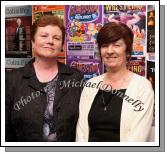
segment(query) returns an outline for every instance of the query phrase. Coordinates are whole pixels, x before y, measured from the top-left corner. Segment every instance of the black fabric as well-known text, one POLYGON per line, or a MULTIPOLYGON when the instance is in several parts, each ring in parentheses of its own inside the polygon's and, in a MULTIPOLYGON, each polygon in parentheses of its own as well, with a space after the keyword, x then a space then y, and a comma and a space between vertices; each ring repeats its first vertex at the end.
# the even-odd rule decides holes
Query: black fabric
MULTIPOLYGON (((47 100, 46 94, 43 88, 43 84, 39 82, 36 76, 33 64, 36 59, 32 59, 25 67, 16 69, 5 74, 6 79, 5 80, 5 139, 7 143, 11 141, 16 142, 18 141, 23 142, 34 142, 39 141, 37 142, 43 141, 43 117, 46 106, 46 98, 47 100), (40 92, 39 97, 37 94, 40 92), (19 109, 17 105, 17 104, 19 104, 19 109)), ((79 105, 80 95, 83 87, 74 87, 70 86, 62 87, 62 83, 66 83, 70 81, 81 81, 83 78, 83 74, 79 71, 75 69, 70 68, 70 67, 58 62, 58 75, 59 77, 57 81, 53 110, 53 115, 56 125, 57 137, 57 141, 75 141, 75 136, 76 124, 78 119, 79 111, 79 105)))
POLYGON ((118 92, 125 93, 126 89, 119 89, 116 94, 112 94, 112 92, 108 92, 100 90, 98 91, 97 95, 96 95, 89 113, 88 117, 88 121, 90 130, 89 135, 89 142, 119 142, 120 140, 120 121, 122 106, 123 99, 118 94, 117 96, 118 92), (106 106, 106 111, 105 109, 106 106), (103 99, 104 97, 104 101, 103 99))
POLYGON ((47 96, 47 100, 46 104, 47 102, 46 108, 44 114, 44 121, 43 130, 44 136, 44 140, 49 141, 57 141, 56 125, 54 119, 53 114, 53 110, 54 100, 55 96, 56 84, 58 78, 57 74, 56 77, 47 83, 45 87, 44 85, 44 91, 46 92, 47 96))

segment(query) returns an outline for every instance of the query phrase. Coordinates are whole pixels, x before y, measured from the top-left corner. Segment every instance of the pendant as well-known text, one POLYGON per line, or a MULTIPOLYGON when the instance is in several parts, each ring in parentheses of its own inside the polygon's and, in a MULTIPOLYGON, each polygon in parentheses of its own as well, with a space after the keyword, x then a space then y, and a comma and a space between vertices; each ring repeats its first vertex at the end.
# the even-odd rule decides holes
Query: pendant
POLYGON ((106 111, 106 109, 108 108, 104 107, 104 111, 106 111))

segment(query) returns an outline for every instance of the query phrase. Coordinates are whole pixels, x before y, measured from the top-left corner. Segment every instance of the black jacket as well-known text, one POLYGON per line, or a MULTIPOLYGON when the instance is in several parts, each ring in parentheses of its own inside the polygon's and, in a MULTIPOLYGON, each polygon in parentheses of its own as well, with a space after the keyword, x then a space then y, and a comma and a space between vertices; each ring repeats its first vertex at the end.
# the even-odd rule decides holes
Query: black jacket
MULTIPOLYGON (((11 141, 15 142, 19 141, 24 142, 38 142, 43 141, 43 117, 46 104, 46 93, 42 90, 43 88, 41 84, 37 79, 33 65, 34 60, 31 60, 26 66, 22 68, 16 69, 10 72, 6 72, 6 79, 5 83, 6 85, 5 92, 5 133, 6 131, 5 137, 6 143, 11 141)), ((55 93, 55 100, 53 108, 53 114, 55 121, 56 125, 56 129, 58 141, 64 142, 69 141, 75 141, 75 136, 76 124, 78 119, 79 111, 79 105, 80 95, 82 90, 82 86, 72 84, 69 86, 63 87, 63 83, 73 83, 79 81, 78 84, 83 78, 83 74, 78 71, 67 66, 61 63, 58 63, 58 78, 57 85, 55 93)))

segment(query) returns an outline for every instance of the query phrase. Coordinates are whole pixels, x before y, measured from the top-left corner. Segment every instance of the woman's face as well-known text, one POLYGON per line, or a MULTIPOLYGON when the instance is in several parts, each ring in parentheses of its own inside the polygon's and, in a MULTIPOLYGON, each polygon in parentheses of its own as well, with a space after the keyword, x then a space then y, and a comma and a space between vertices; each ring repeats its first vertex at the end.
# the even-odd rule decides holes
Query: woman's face
POLYGON ((104 63, 106 67, 107 68, 111 70, 117 70, 123 68, 121 67, 126 67, 126 49, 127 47, 124 40, 123 39, 119 39, 118 41, 111 43, 107 44, 103 44, 101 47, 101 52, 102 60, 104 63))
POLYGON ((50 25, 48 25, 44 27, 38 27, 36 33, 34 37, 34 41, 32 41, 33 53, 34 51, 35 56, 36 56, 44 58, 53 58, 57 57, 62 48, 62 32, 58 26, 50 25))

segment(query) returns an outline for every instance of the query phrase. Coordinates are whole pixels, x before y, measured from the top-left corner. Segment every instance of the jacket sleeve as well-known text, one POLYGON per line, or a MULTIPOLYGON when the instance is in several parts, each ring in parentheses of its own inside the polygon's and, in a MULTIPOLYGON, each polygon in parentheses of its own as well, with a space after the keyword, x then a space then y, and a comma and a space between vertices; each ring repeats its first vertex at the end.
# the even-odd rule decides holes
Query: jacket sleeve
POLYGON ((145 83, 138 93, 138 99, 144 104, 143 108, 145 108, 141 111, 133 111, 136 112, 136 117, 135 115, 134 119, 131 124, 130 129, 128 132, 128 134, 126 140, 128 141, 135 142, 133 141, 139 142, 143 142, 147 141, 148 137, 149 137, 152 125, 153 117, 154 98, 154 92, 152 88, 152 86, 150 82, 146 82, 148 83, 145 83))
POLYGON ((11 142, 15 141, 15 137, 13 127, 12 129, 11 118, 11 114, 12 108, 14 103, 12 97, 12 84, 10 82, 10 78, 9 80, 10 74, 9 72, 4 73, 6 74, 5 79, 5 141, 7 142, 11 142))
POLYGON ((79 107, 79 118, 77 123, 76 132, 76 142, 87 142, 88 128, 87 129, 88 125, 85 123, 87 123, 87 119, 86 108, 86 97, 85 88, 84 88, 81 94, 80 102, 79 107))

